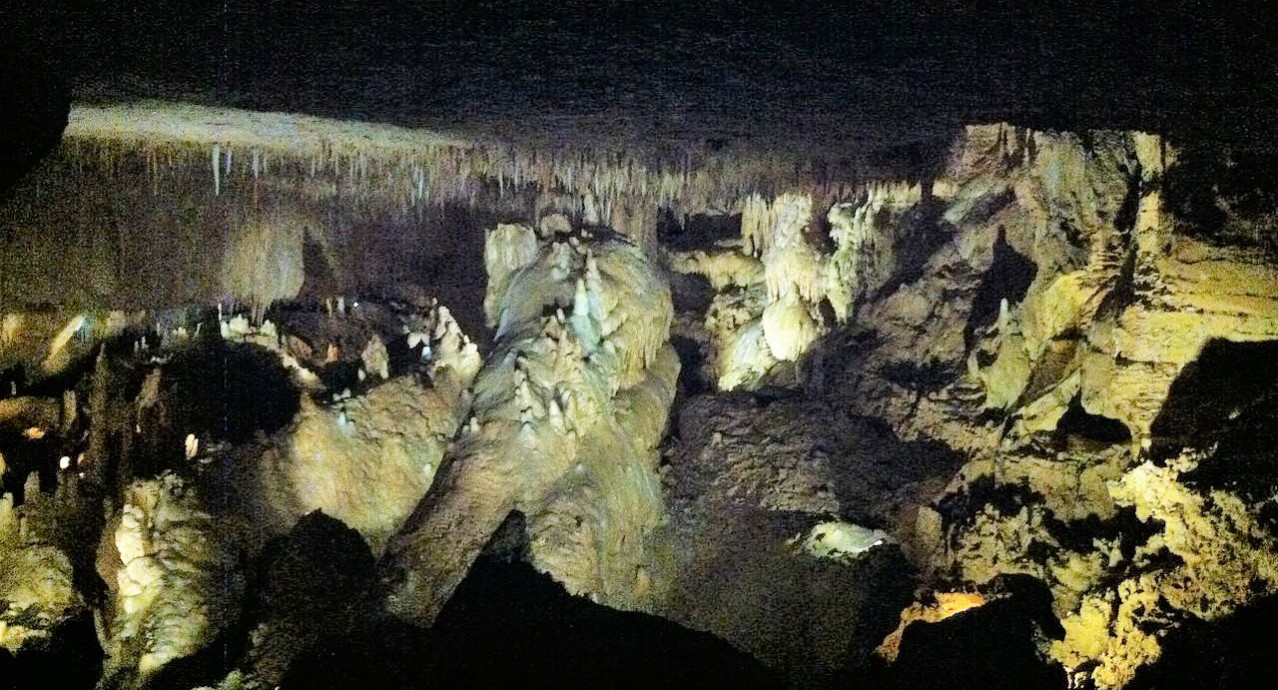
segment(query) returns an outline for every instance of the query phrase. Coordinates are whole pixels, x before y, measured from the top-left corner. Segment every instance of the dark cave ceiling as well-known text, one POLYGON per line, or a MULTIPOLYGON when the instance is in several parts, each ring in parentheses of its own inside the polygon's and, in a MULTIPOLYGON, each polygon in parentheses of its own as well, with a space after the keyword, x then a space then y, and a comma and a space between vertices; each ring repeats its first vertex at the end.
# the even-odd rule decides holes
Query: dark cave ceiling
POLYGON ((56 0, 9 5, 0 24, 0 107, 3 188, 56 140, 67 99, 98 101, 159 97, 215 105, 421 126, 502 138, 710 141, 815 142, 832 147, 834 138, 883 147, 939 136, 958 124, 998 120, 1052 128, 1133 128, 1270 147, 1267 127, 1278 107, 1278 47, 1263 38, 1278 30, 1278 16, 1259 4, 1231 3, 1211 8, 1194 1, 1128 2, 1066 0, 1046 7, 1007 0, 968 2, 865 0, 854 2, 723 0, 704 2, 601 0, 499 2, 495 0, 337 1, 166 0, 124 4, 102 0, 56 0))
POLYGON ((26 71, 46 71, 69 83, 84 97, 181 96, 224 105, 431 125, 463 121, 508 124, 532 117, 544 123, 599 118, 614 128, 620 118, 639 132, 718 131, 729 136, 823 125, 833 114, 872 137, 876 130, 906 124, 1017 118, 1059 125, 1228 128, 1244 136, 1272 110, 1278 95, 1272 87, 1278 52, 1264 37, 1277 30, 1275 12, 1235 2, 1214 7, 1191 1, 1022 3, 865 0, 857 2, 714 0, 710 2, 595 0, 548 2, 355 0, 260 2, 245 0, 169 0, 123 4, 98 0, 57 0, 8 8, 9 57, 28 60, 26 71))

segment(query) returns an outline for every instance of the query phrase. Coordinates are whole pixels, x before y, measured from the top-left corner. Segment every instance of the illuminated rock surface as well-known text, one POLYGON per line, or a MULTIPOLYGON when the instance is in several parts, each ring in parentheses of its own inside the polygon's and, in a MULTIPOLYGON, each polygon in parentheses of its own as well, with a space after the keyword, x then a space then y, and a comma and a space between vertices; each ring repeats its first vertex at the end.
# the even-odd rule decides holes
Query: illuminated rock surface
POLYGON ((0 576, 0 602, 5 607, 0 619, 0 645, 12 653, 46 643, 57 627, 71 617, 79 603, 72 585, 71 565, 66 556, 56 546, 40 542, 38 534, 32 534, 29 525, 23 523, 40 519, 39 508, 43 500, 38 494, 38 480, 34 483, 28 482, 27 504, 15 511, 11 493, 0 497, 0 547, 3 551, 3 569, 0 576))
POLYGON ((1200 657, 1184 650, 1239 647, 1277 594, 1273 406, 1278 388, 1278 278, 1272 217, 1218 150, 1127 131, 1043 132, 1005 124, 975 125, 925 144, 910 164, 863 155, 820 170, 803 153, 752 145, 647 150, 524 140, 515 143, 386 125, 165 103, 76 107, 61 145, 0 206, 5 245, 0 261, 0 467, 7 496, 0 506, 0 643, 16 666, 65 648, 95 616, 102 653, 101 687, 322 687, 377 682, 377 663, 400 663, 414 679, 503 679, 490 650, 524 644, 507 659, 534 676, 560 658, 653 673, 654 657, 608 647, 607 635, 638 635, 682 661, 665 681, 703 682, 720 663, 747 682, 805 687, 1148 687, 1200 657), (503 629, 528 601, 494 592, 532 591, 536 625, 503 629), (562 613, 603 637, 590 641, 553 621, 562 613), (562 637, 572 656, 537 636, 562 637))
POLYGON ((668 584, 660 530, 664 512, 657 475, 655 450, 664 428, 680 363, 666 342, 671 315, 669 288, 638 247, 619 238, 593 237, 588 232, 549 235, 538 242, 536 254, 529 251, 534 230, 503 227, 489 235, 489 269, 505 294, 489 301, 489 321, 496 326, 495 349, 476 377, 473 410, 458 441, 444 461, 443 474, 393 541, 385 563, 391 583, 390 608, 408 620, 429 624, 479 552, 508 514, 516 510, 527 518, 531 561, 563 582, 569 590, 624 608, 650 608, 668 584))
POLYGON ((189 657, 212 645, 236 620, 243 583, 233 545, 228 541, 233 535, 218 529, 212 516, 204 512, 194 494, 176 476, 166 474, 155 480, 134 483, 126 489, 120 512, 109 521, 98 556, 98 573, 107 584, 108 606, 103 615, 104 648, 107 653, 102 682, 105 687, 144 688, 172 662, 189 657))

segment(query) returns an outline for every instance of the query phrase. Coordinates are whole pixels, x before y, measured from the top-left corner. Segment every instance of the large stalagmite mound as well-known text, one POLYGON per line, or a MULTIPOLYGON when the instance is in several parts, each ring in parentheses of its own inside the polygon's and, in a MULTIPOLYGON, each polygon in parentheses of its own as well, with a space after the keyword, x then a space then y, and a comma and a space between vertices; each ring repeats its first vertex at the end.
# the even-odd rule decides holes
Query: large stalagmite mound
POLYGON ((622 608, 649 608, 667 585, 665 557, 660 531, 664 511, 656 473, 655 448, 661 437, 680 365, 667 340, 671 315, 669 288, 639 248, 621 238, 550 230, 539 239, 529 227, 501 226, 489 234, 489 318, 496 328, 495 350, 475 378, 475 400, 461 437, 443 462, 442 474, 391 546, 386 563, 393 587, 389 606, 405 618, 426 623, 432 620, 481 549, 511 511, 526 516, 531 562, 559 578, 570 590, 622 608))

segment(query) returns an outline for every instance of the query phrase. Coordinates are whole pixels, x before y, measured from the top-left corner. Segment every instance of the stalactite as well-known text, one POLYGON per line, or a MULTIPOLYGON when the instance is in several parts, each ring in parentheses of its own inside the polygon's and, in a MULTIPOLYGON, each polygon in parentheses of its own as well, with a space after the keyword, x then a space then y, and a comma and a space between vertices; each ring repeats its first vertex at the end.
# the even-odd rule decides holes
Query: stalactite
POLYGON ((215 143, 212 149, 212 165, 215 197, 220 195, 220 170, 219 166, 220 160, 220 145, 215 143))

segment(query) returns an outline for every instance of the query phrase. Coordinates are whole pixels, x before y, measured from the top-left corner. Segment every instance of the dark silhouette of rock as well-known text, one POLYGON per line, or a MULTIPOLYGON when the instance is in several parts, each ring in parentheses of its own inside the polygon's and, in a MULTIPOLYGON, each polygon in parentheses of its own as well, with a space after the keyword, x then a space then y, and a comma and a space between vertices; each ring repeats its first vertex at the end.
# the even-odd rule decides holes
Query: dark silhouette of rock
POLYGON ((382 623, 357 635, 335 638, 294 664, 281 687, 313 690, 359 687, 395 688, 600 687, 710 687, 759 688, 780 687, 758 662, 709 634, 691 631, 665 620, 644 614, 616 611, 567 594, 557 583, 523 563, 504 563, 485 556, 472 569, 428 632, 395 623, 382 623))

